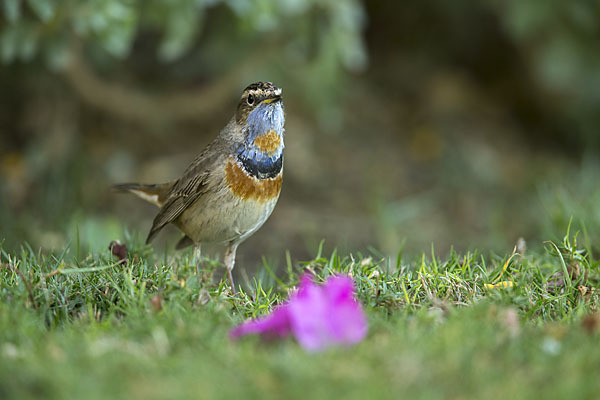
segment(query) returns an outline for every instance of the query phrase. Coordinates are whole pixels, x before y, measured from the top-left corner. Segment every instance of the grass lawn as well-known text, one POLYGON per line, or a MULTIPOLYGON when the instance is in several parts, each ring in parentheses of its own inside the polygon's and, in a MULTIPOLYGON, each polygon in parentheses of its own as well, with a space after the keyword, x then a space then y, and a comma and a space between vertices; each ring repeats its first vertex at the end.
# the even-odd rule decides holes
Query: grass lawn
POLYGON ((198 275, 191 252, 158 257, 146 246, 131 244, 126 262, 122 263, 108 251, 83 257, 67 254, 43 255, 26 247, 18 254, 2 251, 0 277, 0 399, 183 398, 272 399, 353 398, 407 398, 432 399, 597 398, 600 394, 600 364, 599 263, 592 258, 591 246, 578 244, 569 233, 562 242, 546 243, 544 248, 500 255, 450 254, 445 260, 430 254, 413 261, 400 259, 396 264, 372 256, 325 254, 322 249, 310 262, 278 266, 277 276, 268 265, 234 297, 226 284, 217 278, 223 273, 217 261, 204 259, 198 275), (292 338, 269 343, 250 336, 235 342, 228 338, 229 329, 247 318, 262 315, 287 298, 288 291, 298 283, 300 273, 310 270, 320 282, 333 273, 351 274, 369 319, 368 337, 355 347, 333 349, 317 354, 306 353, 292 338))

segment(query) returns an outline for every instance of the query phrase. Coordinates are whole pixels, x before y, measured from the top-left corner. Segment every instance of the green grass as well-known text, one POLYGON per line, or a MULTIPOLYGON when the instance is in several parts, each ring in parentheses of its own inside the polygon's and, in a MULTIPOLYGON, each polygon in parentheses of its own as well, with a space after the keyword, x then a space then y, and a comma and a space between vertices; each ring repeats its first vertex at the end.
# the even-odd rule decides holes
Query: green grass
POLYGON ((397 263, 372 256, 327 254, 320 248, 314 260, 295 264, 290 261, 273 272, 274 266, 267 265, 234 296, 230 294, 217 261, 204 259, 198 276, 191 252, 158 258, 149 247, 131 245, 127 264, 120 264, 107 252, 81 258, 64 254, 46 255, 26 247, 17 255, 2 250, 0 276, 0 398, 62 399, 105 398, 141 399, 164 398, 276 398, 415 398, 430 399, 487 398, 592 398, 600 394, 600 355, 598 318, 600 266, 593 258, 589 243, 581 248, 569 232, 561 243, 546 243, 544 249, 504 255, 452 254, 441 260, 433 252, 409 263, 399 255, 397 263), (229 329, 246 318, 263 315, 284 299, 307 269, 320 281, 337 272, 353 275, 359 298, 368 313, 370 327, 368 337, 356 347, 334 349, 318 354, 305 353, 292 339, 267 344, 252 336, 233 343, 227 337, 229 329), (497 282, 513 282, 513 287, 489 287, 497 282))

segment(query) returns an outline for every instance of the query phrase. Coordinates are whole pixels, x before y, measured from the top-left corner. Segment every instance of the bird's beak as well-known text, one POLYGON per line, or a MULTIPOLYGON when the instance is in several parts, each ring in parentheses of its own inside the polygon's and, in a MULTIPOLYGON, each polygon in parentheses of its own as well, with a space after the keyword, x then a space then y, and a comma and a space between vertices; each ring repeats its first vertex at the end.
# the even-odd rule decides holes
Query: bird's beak
POLYGON ((279 96, 276 96, 263 100, 262 103, 266 103, 267 104, 280 101, 281 100, 281 96, 277 95, 279 96))

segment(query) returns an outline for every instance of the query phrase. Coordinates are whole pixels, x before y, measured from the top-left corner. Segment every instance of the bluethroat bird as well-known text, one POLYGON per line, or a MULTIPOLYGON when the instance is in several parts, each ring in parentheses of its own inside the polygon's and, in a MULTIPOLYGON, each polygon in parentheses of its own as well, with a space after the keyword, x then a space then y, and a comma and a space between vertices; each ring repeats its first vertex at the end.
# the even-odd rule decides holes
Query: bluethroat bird
POLYGON ((179 249, 196 244, 198 251, 202 243, 217 243, 226 245, 224 260, 232 290, 236 293, 232 275, 238 246, 261 227, 273 211, 280 193, 283 175, 284 123, 284 110, 280 88, 269 82, 258 82, 250 85, 244 90, 233 117, 220 133, 188 167, 180 178, 166 183, 154 184, 125 183, 113 186, 116 190, 130 192, 161 208, 154 220, 146 241, 150 242, 163 227, 172 222, 185 234, 175 247, 179 249))

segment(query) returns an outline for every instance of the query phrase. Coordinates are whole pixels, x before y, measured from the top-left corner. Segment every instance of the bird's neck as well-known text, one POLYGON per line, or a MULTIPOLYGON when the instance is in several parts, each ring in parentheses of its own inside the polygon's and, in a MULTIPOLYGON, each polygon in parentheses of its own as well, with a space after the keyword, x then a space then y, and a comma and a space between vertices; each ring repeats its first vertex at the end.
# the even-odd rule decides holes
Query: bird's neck
POLYGON ((237 152, 237 158, 247 173, 256 178, 261 179, 267 179, 276 177, 282 171, 284 142, 283 143, 284 125, 284 115, 282 105, 278 103, 274 105, 262 103, 249 114, 245 122, 242 132, 244 139, 237 152))
POLYGON ((277 177, 281 173, 283 166, 283 156, 282 152, 276 159, 267 158, 263 159, 258 159, 246 156, 246 153, 242 152, 237 157, 243 168, 248 174, 258 179, 269 179, 277 177))
MULTIPOLYGON (((237 153, 238 160, 249 174, 259 179, 264 179, 273 178, 281 172, 283 165, 283 151, 284 147, 283 136, 283 128, 279 132, 275 129, 266 129, 264 132, 248 131, 246 135, 246 139, 243 145, 239 149, 237 153)), ((270 128, 276 127, 266 127, 270 128)))

